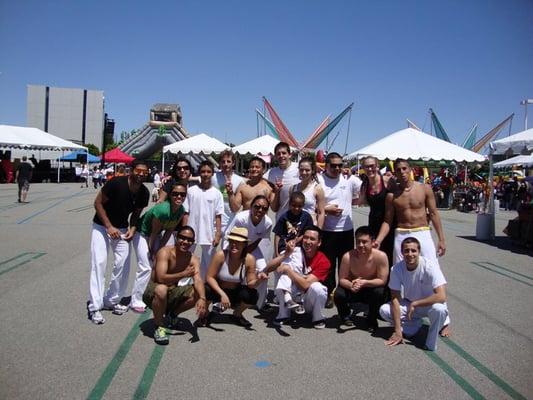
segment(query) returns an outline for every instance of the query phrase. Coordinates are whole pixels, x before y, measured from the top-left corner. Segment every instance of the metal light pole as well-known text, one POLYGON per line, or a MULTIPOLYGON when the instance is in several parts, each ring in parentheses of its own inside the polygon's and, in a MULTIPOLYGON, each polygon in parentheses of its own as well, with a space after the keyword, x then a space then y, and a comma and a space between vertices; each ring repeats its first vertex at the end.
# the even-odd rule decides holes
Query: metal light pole
POLYGON ((533 104, 533 99, 526 99, 522 101, 521 102, 520 104, 525 106, 525 126, 524 130, 526 130, 528 129, 527 116, 527 108, 528 104, 533 104))

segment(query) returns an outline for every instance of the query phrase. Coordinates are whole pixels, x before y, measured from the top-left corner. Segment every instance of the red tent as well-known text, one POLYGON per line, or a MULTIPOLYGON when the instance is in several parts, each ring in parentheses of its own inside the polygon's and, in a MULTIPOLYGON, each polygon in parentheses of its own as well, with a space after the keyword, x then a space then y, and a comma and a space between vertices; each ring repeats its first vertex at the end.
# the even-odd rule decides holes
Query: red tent
POLYGON ((123 152, 117 147, 101 155, 102 160, 106 162, 122 163, 129 164, 135 159, 135 158, 123 152))

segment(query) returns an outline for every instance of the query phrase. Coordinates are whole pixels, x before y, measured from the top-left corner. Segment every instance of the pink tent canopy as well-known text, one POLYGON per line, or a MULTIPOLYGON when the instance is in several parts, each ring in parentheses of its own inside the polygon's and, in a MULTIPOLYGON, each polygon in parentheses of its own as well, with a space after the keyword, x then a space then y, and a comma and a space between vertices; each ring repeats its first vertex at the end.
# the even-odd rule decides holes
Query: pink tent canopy
POLYGON ((121 163, 130 164, 135 158, 127 154, 122 151, 117 147, 117 148, 111 150, 103 154, 101 157, 103 161, 108 162, 121 163))

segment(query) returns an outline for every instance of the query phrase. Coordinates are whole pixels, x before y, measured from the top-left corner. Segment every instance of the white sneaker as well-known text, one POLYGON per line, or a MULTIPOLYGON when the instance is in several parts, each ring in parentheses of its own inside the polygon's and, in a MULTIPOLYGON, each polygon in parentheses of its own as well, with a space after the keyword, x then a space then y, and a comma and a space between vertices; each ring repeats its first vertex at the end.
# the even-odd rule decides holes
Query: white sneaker
POLYGON ((116 315, 122 315, 126 313, 128 311, 129 307, 121 304, 115 304, 111 306, 106 306, 106 309, 112 310, 112 313, 116 315))
POLYGON ((295 308, 294 312, 299 315, 301 315, 305 314, 305 310, 303 306, 301 304, 297 304, 299 305, 295 308))
POLYGON ((105 320, 105 319, 100 311, 94 311, 90 313, 90 317, 91 321, 95 324, 104 324, 105 320))
POLYGON ((300 305, 293 300, 291 299, 285 302, 285 306, 289 309, 294 309, 300 307, 298 306, 300 305))

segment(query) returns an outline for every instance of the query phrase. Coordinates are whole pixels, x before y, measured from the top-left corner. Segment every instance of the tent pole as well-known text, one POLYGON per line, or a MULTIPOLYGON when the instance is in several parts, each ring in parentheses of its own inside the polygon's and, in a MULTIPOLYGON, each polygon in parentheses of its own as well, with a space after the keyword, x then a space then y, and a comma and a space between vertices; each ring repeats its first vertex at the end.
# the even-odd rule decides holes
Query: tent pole
MULTIPOLYGON (((57 162, 58 162, 57 177, 57 183, 60 183, 60 159, 58 159, 57 162)), ((64 153, 63 149, 61 152, 61 158, 63 157, 64 153)))
POLYGON ((495 207, 493 183, 494 178, 493 163, 493 151, 492 146, 490 146, 489 155, 489 183, 488 181, 490 191, 489 198, 489 213, 490 217, 489 230, 489 236, 490 240, 494 240, 495 236, 495 211, 496 213, 495 207))
POLYGON ((465 172, 464 183, 466 186, 467 182, 468 166, 468 165, 469 164, 465 163, 465 172))
POLYGON ((161 171, 164 175, 165 168, 164 170, 165 166, 165 154, 163 149, 162 151, 162 160, 161 167, 161 171))

